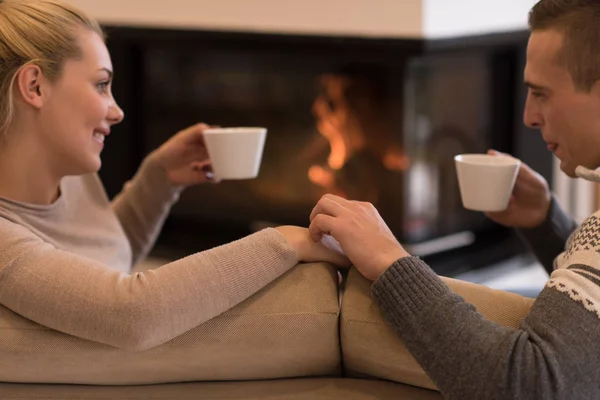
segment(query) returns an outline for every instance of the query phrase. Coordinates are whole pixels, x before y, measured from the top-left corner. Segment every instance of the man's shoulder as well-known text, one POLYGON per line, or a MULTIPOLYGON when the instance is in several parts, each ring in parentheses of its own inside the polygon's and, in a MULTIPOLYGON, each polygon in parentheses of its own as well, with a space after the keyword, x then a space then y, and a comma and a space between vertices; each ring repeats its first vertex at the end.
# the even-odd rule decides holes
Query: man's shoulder
POLYGON ((583 250, 600 251, 600 209, 585 219, 571 235, 567 243, 567 252, 574 252, 583 250))
POLYGON ((600 318, 600 210, 586 218, 570 237, 565 250, 556 260, 556 267, 547 286, 569 295, 572 299, 582 304, 587 310, 595 313, 600 318))

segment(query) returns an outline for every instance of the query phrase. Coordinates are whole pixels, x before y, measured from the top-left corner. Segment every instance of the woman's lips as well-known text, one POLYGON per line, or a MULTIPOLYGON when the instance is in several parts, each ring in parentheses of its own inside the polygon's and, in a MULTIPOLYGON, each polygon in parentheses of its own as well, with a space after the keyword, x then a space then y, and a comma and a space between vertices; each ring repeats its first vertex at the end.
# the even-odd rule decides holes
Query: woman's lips
POLYGON ((555 152, 558 146, 556 143, 548 143, 547 147, 549 151, 554 152, 555 152))

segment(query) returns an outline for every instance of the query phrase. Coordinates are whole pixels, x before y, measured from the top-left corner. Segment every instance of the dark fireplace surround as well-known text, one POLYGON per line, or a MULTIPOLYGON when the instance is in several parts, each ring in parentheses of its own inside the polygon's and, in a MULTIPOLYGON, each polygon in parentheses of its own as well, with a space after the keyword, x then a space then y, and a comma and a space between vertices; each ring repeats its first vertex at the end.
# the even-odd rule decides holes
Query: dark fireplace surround
POLYGON ((433 249, 421 254, 440 274, 452 275, 526 252, 512 231, 489 222, 480 214, 464 210, 460 204, 452 156, 494 148, 515 154, 551 180, 551 160, 537 136, 523 127, 520 118, 525 92, 522 81, 527 32, 520 32, 442 40, 378 39, 156 29, 107 26, 108 42, 116 75, 113 94, 127 115, 123 123, 115 127, 106 145, 100 175, 111 198, 130 179, 145 156, 179 130, 198 121, 225 126, 264 126, 269 129, 260 174, 256 180, 227 182, 188 189, 173 210, 158 241, 154 255, 170 258, 179 257, 235 240, 265 226, 284 224, 307 225, 310 209, 323 193, 335 193, 354 199, 374 202, 398 238, 410 248, 434 243, 433 249), (454 239, 456 246, 435 246, 445 239, 454 239))

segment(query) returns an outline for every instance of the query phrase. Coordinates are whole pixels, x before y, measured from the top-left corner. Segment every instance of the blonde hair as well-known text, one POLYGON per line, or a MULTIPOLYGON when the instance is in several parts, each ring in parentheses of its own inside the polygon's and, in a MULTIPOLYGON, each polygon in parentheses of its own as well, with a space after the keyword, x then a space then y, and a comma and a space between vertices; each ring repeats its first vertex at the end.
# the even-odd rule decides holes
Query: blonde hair
POLYGON ((14 83, 19 72, 25 65, 34 64, 39 66, 45 77, 51 81, 55 81, 59 78, 64 62, 69 59, 75 59, 81 56, 81 51, 77 43, 78 29, 83 28, 88 29, 97 33, 104 38, 102 30, 98 23, 81 11, 67 3, 60 0, 0 0, 0 140, 4 137, 11 124, 15 114, 14 83))

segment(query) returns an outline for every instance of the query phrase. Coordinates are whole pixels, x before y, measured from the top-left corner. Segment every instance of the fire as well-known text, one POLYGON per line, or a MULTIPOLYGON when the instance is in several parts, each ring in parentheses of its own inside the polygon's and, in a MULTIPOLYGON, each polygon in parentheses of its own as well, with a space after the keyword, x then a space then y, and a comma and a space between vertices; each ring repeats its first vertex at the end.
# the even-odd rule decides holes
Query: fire
POLYGON ((330 146, 331 152, 328 158, 328 166, 333 170, 337 170, 342 169, 349 156, 347 129, 352 124, 350 112, 344 93, 349 83, 347 78, 331 75, 326 75, 321 78, 321 83, 325 89, 325 93, 317 98, 313 105, 313 112, 317 119, 317 127, 319 131, 328 141, 330 146))
POLYGON ((385 153, 382 161, 384 165, 388 170, 395 171, 407 171, 410 167, 410 161, 409 157, 404 154, 401 149, 397 148, 392 148, 385 153))
POLYGON ((335 183, 333 174, 329 171, 318 165, 314 165, 309 168, 308 172, 308 176, 311 181, 319 186, 324 187, 333 187, 335 183))
POLYGON ((316 126, 319 132, 327 141, 330 150, 326 164, 310 166, 307 172, 309 181, 326 192, 357 200, 376 202, 381 196, 382 184, 390 173, 407 170, 410 165, 410 161, 401 148, 393 145, 393 133, 380 97, 380 93, 375 90, 371 82, 354 77, 342 75, 327 74, 320 77, 322 92, 313 102, 312 111, 316 119, 316 126))

